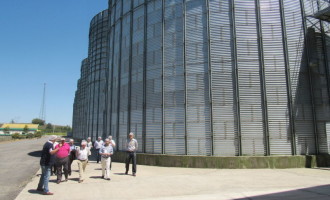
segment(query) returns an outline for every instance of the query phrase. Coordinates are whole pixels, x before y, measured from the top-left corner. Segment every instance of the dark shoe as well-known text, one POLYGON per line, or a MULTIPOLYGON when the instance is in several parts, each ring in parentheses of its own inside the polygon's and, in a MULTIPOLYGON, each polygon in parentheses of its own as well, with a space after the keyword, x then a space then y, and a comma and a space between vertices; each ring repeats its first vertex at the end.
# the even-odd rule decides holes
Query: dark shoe
POLYGON ((83 181, 84 180, 79 180, 78 183, 82 183, 83 181))
POLYGON ((100 177, 103 179, 104 177, 105 176, 100 177))
POLYGON ((136 173, 133 173, 133 176, 136 176, 136 173))
POLYGON ((53 193, 49 192, 44 192, 43 195, 53 195, 53 193))
POLYGON ((62 181, 59 180, 57 180, 57 184, 58 184, 62 181))
POLYGON ((129 173, 126 171, 125 174, 126 175, 129 173))
POLYGON ((105 179, 110 181, 112 179, 109 178, 105 179))
POLYGON ((43 191, 45 190, 38 188, 36 190, 41 192, 45 192, 43 191))

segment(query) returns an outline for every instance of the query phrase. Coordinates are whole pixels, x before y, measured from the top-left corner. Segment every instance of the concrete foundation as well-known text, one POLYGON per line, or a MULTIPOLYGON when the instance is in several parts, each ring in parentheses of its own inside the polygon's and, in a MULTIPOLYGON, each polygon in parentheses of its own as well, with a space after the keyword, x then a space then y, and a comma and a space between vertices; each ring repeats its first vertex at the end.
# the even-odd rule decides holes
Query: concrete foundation
MULTIPOLYGON (((143 154, 137 153, 137 164, 144 165, 170 167, 200 168, 207 168, 230 169, 254 169, 269 168, 273 169, 296 168, 303 168, 326 167, 330 167, 330 155, 320 155, 298 156, 266 156, 254 157, 250 156, 234 157, 219 157, 197 156, 183 156, 171 155, 149 154, 143 154)), ((126 152, 115 152, 112 158, 114 162, 125 162, 126 152)))

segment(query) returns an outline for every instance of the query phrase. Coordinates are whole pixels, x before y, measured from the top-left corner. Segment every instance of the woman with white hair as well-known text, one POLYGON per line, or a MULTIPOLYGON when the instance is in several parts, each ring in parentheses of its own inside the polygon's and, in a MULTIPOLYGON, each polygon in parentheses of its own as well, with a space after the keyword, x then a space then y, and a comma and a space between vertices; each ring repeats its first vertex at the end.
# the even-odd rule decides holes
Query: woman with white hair
POLYGON ((79 183, 82 183, 84 180, 84 174, 88 159, 88 156, 90 152, 90 150, 87 146, 87 143, 84 139, 81 143, 81 147, 80 148, 78 147, 76 151, 77 153, 77 157, 79 172, 79 183))

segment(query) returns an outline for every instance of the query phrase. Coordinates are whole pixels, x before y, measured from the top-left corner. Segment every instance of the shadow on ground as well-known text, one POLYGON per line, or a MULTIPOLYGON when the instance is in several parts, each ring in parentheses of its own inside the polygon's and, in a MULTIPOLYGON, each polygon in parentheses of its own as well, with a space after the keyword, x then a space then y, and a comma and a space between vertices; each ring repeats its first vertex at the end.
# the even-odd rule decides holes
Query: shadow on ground
POLYGON ((102 179, 102 176, 90 176, 90 178, 95 179, 102 179))
POLYGON ((127 175, 124 173, 112 173, 115 175, 127 175))
POLYGON ((35 189, 31 189, 27 191, 30 193, 33 194, 41 194, 41 192, 35 189))
POLYGON ((42 151, 40 150, 41 151, 37 151, 29 152, 28 155, 34 157, 41 157, 42 151))
POLYGON ((69 178, 69 180, 78 182, 79 180, 79 178, 69 178))
POLYGON ((295 190, 288 191, 263 195, 253 196, 234 199, 237 200, 294 200, 304 197, 303 199, 310 199, 325 200, 329 200, 330 198, 330 185, 323 185, 321 186, 313 187, 295 190))

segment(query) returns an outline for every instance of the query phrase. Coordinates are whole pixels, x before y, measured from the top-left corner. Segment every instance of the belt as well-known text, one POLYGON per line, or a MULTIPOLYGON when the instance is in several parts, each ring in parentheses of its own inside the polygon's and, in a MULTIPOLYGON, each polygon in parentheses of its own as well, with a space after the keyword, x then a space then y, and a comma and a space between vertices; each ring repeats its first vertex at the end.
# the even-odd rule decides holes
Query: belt
POLYGON ((80 161, 87 161, 87 158, 86 160, 82 160, 78 159, 80 161))

